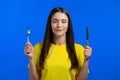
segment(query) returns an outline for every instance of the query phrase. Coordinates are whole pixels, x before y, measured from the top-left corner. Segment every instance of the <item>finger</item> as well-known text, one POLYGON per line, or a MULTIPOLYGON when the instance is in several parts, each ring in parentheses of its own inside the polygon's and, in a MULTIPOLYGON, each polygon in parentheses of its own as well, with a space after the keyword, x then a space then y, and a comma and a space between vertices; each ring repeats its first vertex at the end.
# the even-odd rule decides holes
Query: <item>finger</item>
POLYGON ((33 48, 30 46, 26 46, 24 50, 25 53, 33 51, 33 48))
POLYGON ((84 53, 91 53, 92 51, 92 49, 84 49, 84 53))
POLYGON ((88 46, 85 46, 86 49, 91 48, 91 47, 87 45, 88 46))
POLYGON ((87 54, 91 54, 93 52, 89 51, 85 51, 84 54, 86 55, 87 54))
POLYGON ((31 44, 30 43, 26 43, 26 46, 31 46, 31 44))
POLYGON ((85 53, 83 54, 85 55, 91 55, 91 52, 87 52, 85 53))
POLYGON ((85 52, 91 51, 88 49, 84 49, 85 52))
POLYGON ((89 50, 92 51, 92 48, 88 46, 87 47, 86 45, 85 50, 89 50))
POLYGON ((31 45, 26 45, 26 48, 28 49, 30 49, 28 48, 33 49, 33 46, 31 45))
POLYGON ((85 47, 84 51, 87 52, 88 50, 88 52, 93 50, 90 48, 86 49, 85 47))
POLYGON ((91 55, 92 51, 90 50, 85 50, 84 52, 85 56, 86 54, 90 55, 89 54, 91 55))
POLYGON ((28 45, 25 47, 28 49, 32 49, 32 46, 28 45))
POLYGON ((87 57, 90 57, 91 55, 91 53, 90 52, 83 54, 87 57))
POLYGON ((28 54, 32 53, 32 50, 28 49, 30 50, 26 50, 26 54, 28 54))
POLYGON ((26 45, 28 45, 32 46, 33 45, 29 42, 27 42, 26 45))
POLYGON ((31 56, 31 53, 27 52, 29 53, 24 54, 27 55, 28 57, 31 56))

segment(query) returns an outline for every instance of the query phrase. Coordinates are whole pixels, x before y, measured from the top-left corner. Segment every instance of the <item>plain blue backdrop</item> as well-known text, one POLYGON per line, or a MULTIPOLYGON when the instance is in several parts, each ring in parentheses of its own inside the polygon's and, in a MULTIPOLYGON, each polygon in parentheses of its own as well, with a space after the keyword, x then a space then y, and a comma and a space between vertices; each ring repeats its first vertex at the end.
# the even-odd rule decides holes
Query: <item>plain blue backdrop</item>
POLYGON ((93 52, 91 57, 89 66, 90 72, 88 78, 88 80, 120 80, 120 49, 119 44, 120 46, 120 1, 118 0, 42 0, 0 0, 0 80, 29 80, 28 73, 28 59, 23 50, 26 42, 26 35, 27 37, 26 29, 29 25, 31 30, 30 40, 33 45, 34 45, 38 42, 44 41, 43 40, 47 18, 52 8, 57 7, 63 7, 68 10, 72 19, 73 25, 74 34, 76 43, 79 43, 85 46, 85 29, 87 24, 89 28, 90 37, 89 40, 89 45, 93 48, 93 52))

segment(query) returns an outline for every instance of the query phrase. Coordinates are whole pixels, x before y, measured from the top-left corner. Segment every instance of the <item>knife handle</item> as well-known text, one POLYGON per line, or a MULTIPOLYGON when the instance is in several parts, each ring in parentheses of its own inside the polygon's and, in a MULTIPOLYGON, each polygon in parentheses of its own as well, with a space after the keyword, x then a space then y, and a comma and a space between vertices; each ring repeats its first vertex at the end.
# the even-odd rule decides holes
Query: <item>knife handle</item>
POLYGON ((88 46, 89 42, 88 44, 88 40, 86 40, 86 46, 88 46))

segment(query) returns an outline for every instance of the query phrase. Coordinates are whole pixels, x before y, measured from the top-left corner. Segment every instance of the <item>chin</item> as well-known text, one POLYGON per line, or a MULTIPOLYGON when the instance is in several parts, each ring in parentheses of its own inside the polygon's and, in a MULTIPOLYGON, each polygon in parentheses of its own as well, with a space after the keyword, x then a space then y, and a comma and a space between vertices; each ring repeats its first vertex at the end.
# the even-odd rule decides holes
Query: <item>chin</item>
POLYGON ((64 33, 59 33, 55 34, 55 35, 59 37, 64 36, 64 33))

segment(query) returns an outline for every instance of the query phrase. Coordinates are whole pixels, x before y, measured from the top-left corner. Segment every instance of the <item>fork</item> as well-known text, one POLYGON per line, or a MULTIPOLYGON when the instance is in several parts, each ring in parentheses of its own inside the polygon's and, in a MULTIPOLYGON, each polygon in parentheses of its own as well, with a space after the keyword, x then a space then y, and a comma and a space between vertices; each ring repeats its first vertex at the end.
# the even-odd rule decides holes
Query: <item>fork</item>
POLYGON ((29 42, 30 32, 30 27, 27 27, 27 42, 29 42))

